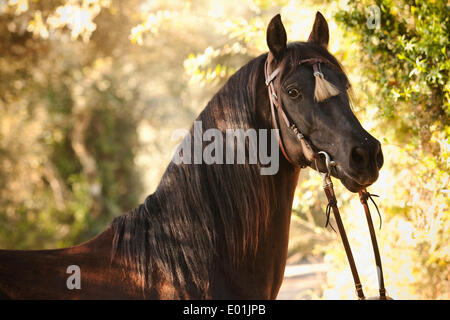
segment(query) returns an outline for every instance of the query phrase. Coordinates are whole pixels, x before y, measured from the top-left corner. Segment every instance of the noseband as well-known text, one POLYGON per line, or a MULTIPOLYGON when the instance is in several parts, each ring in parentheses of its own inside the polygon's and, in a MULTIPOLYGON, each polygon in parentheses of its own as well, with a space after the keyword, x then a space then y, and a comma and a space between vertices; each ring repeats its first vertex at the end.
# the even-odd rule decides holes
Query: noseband
MULTIPOLYGON (((272 72, 269 71, 269 60, 267 59, 265 63, 265 83, 268 89, 273 126, 276 131, 276 133, 280 148, 285 158, 294 166, 298 167, 299 165, 292 161, 287 153, 278 130, 279 128, 275 108, 276 108, 286 126, 294 133, 302 148, 303 155, 310 164, 315 163, 316 169, 323 177, 323 188, 328 200, 327 210, 327 226, 332 209, 347 257, 354 281, 358 299, 362 300, 366 299, 364 295, 361 283, 351 249, 338 208, 331 178, 331 168, 336 164, 331 159, 329 155, 324 151, 315 152, 312 146, 296 125, 286 114, 283 109, 281 98, 277 94, 274 85, 274 80, 279 74, 281 70, 279 66, 272 72), (325 158, 325 163, 327 172, 321 173, 318 168, 317 161, 322 159, 322 154, 325 158)), ((379 285, 379 300, 392 299, 386 296, 386 290, 384 284, 384 280, 380 255, 375 232, 367 200, 371 199, 373 203, 372 195, 365 189, 359 191, 360 202, 363 206, 368 224, 375 260, 379 285)), ((322 58, 312 58, 299 61, 299 64, 306 64, 312 66, 315 77, 316 76, 324 77, 321 71, 320 64, 324 63, 333 68, 338 69, 336 66, 326 59, 322 58)), ((301 165, 302 169, 307 165, 301 165)))

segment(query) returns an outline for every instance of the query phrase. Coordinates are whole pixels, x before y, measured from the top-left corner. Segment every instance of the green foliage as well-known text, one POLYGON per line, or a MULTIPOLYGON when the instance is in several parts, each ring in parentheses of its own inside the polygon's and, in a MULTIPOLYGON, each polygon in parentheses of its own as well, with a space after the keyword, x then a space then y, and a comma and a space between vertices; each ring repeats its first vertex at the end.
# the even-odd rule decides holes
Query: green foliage
POLYGON ((209 1, 192 4, 184 2, 158 3, 130 0, 125 7, 122 1, 98 0, 78 0, 34 1, 0 1, 0 248, 41 249, 68 246, 85 241, 102 231, 112 218, 137 206, 156 186, 172 154, 176 141, 171 141, 171 133, 175 128, 188 127, 213 90, 191 91, 184 75, 183 62, 189 54, 211 41, 210 26, 214 23, 209 18, 198 24, 196 13, 201 9, 206 17, 204 5, 209 1), (136 42, 141 23, 149 33, 136 42))
POLYGON ((123 86, 127 59, 122 58, 129 52, 120 45, 129 43, 127 30, 108 36, 101 32, 93 33, 97 25, 106 28, 114 23, 124 25, 131 22, 111 12, 114 8, 109 1, 89 1, 17 2, 11 1, 0 9, 0 66, 0 243, 2 248, 27 249, 51 248, 74 245, 90 238, 99 233, 112 218, 133 208, 143 199, 142 183, 134 161, 139 144, 139 139, 136 129, 141 119, 141 114, 145 109, 134 108, 138 100, 135 93, 137 81, 132 85, 123 86), (74 18, 78 14, 84 14, 88 19, 78 25, 74 18), (99 15, 105 7, 111 10, 99 15), (121 58, 113 59, 112 51, 121 58))
MULTIPOLYGON (((373 1, 350 1, 350 10, 342 10, 335 16, 339 21, 355 34, 362 47, 362 61, 367 79, 377 83, 377 87, 373 90, 371 98, 380 111, 378 116, 389 123, 387 127, 395 137, 398 143, 411 145, 414 149, 421 147, 435 155, 439 155, 440 148, 437 139, 444 137, 438 133, 449 132, 450 106, 450 60, 447 55, 450 48, 450 10, 445 1, 400 1, 380 0, 374 2, 380 8, 381 16, 379 28, 369 29, 366 23, 369 13, 368 6, 373 5, 373 1)), ((444 169, 447 159, 445 155, 435 164, 444 169)))
MULTIPOLYGON (((386 170, 393 170, 394 175, 388 178, 397 181, 392 190, 393 199, 383 208, 391 224, 403 221, 414 229, 411 233, 405 232, 405 238, 412 237, 405 244, 408 260, 403 260, 399 255, 397 263, 390 268, 400 273, 401 265, 411 264, 412 273, 409 288, 411 296, 426 298, 448 298, 448 285, 450 260, 449 233, 450 214, 448 193, 449 185, 450 84, 450 61, 448 54, 450 47, 450 8, 445 1, 433 1, 380 0, 375 1, 348 1, 348 8, 338 11, 335 18, 349 31, 346 36, 354 39, 359 44, 363 91, 367 104, 362 108, 374 111, 379 123, 378 131, 385 141, 386 170), (371 14, 370 5, 378 5, 381 14, 379 28, 369 28, 367 22, 371 14)), ((388 243, 395 247, 397 240, 391 238, 388 243)))

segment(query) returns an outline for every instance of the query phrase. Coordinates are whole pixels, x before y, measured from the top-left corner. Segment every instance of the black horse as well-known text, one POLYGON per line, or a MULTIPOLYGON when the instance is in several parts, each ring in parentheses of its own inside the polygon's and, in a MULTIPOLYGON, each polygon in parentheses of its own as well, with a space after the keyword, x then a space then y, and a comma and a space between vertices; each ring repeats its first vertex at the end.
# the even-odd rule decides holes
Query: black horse
MULTIPOLYGON (((66 249, 34 251, 0 251, 0 297, 16 299, 28 298, 85 299, 223 299, 275 299, 283 279, 287 253, 290 221, 293 198, 301 166, 316 166, 304 155, 296 135, 280 121, 280 140, 288 160, 281 154, 276 158, 280 165, 275 175, 261 175, 261 162, 231 165, 227 164, 200 164, 170 163, 155 193, 149 196, 142 205, 115 219, 106 230, 95 238, 81 245, 66 249), (71 276, 78 276, 78 282, 72 282, 71 276)), ((281 70, 273 82, 286 113, 308 140, 313 149, 326 151, 336 163, 332 172, 351 192, 358 192, 376 181, 383 159, 380 143, 364 130, 351 110, 347 93, 348 80, 339 63, 327 50, 329 35, 327 21, 318 12, 308 41, 287 43, 286 32, 278 14, 268 25, 267 38, 269 52, 254 59, 237 71, 211 100, 196 120, 202 121, 203 129, 217 128, 223 133, 228 129, 272 129, 273 125, 268 92, 265 82, 265 62, 271 70, 281 70), (321 64, 321 73, 335 93, 317 100, 317 86, 311 65, 297 62, 315 57, 328 62, 321 64)), ((249 152, 249 144, 245 143, 245 150, 249 152)))

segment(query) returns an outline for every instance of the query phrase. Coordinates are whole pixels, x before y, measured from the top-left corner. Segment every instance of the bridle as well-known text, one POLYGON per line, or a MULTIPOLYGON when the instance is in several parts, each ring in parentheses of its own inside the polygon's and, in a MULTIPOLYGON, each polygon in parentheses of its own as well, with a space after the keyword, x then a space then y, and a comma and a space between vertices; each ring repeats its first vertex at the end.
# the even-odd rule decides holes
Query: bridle
MULTIPOLYGON (((288 162, 297 167, 300 166, 291 160, 287 153, 278 130, 279 128, 277 118, 276 108, 286 126, 292 131, 301 145, 304 156, 310 165, 314 162, 316 169, 323 177, 323 188, 328 200, 327 210, 327 226, 332 209, 347 257, 355 284, 356 293, 359 300, 365 300, 365 298, 359 276, 350 246, 339 211, 331 177, 331 169, 335 164, 324 150, 316 152, 313 147, 291 119, 287 116, 283 109, 281 98, 277 95, 274 84, 275 78, 280 74, 281 68, 280 66, 270 73, 269 67, 269 57, 265 63, 265 83, 268 89, 273 126, 275 130, 281 151, 288 162), (323 155, 325 159, 326 173, 321 173, 317 166, 317 160, 321 160, 323 155)), ((375 232, 367 200, 371 199, 373 203, 372 195, 365 188, 359 192, 360 201, 363 206, 368 224, 377 270, 379 286, 379 300, 392 299, 386 296, 381 260, 375 232)), ((320 64, 324 63, 337 70, 337 67, 325 58, 311 58, 298 61, 300 65, 304 64, 312 66, 314 74, 323 77, 323 73, 321 71, 320 64)), ((299 165, 303 168, 307 165, 299 165)))

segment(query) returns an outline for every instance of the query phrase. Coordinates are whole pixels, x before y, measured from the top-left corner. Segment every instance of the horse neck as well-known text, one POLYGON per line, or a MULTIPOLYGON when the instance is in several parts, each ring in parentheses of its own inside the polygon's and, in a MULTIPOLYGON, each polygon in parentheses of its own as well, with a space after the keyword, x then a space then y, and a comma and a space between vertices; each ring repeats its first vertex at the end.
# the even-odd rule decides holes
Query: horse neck
MULTIPOLYGON (((257 249, 244 257, 236 269, 230 267, 228 261, 216 260, 216 270, 210 289, 210 297, 216 299, 226 298, 253 299, 275 299, 277 295, 283 279, 287 256, 291 213, 294 194, 299 172, 284 160, 277 175, 273 177, 276 190, 270 197, 269 215, 266 222, 267 226, 265 232, 258 234, 257 249)), ((251 228, 259 228, 256 221, 251 228)))

